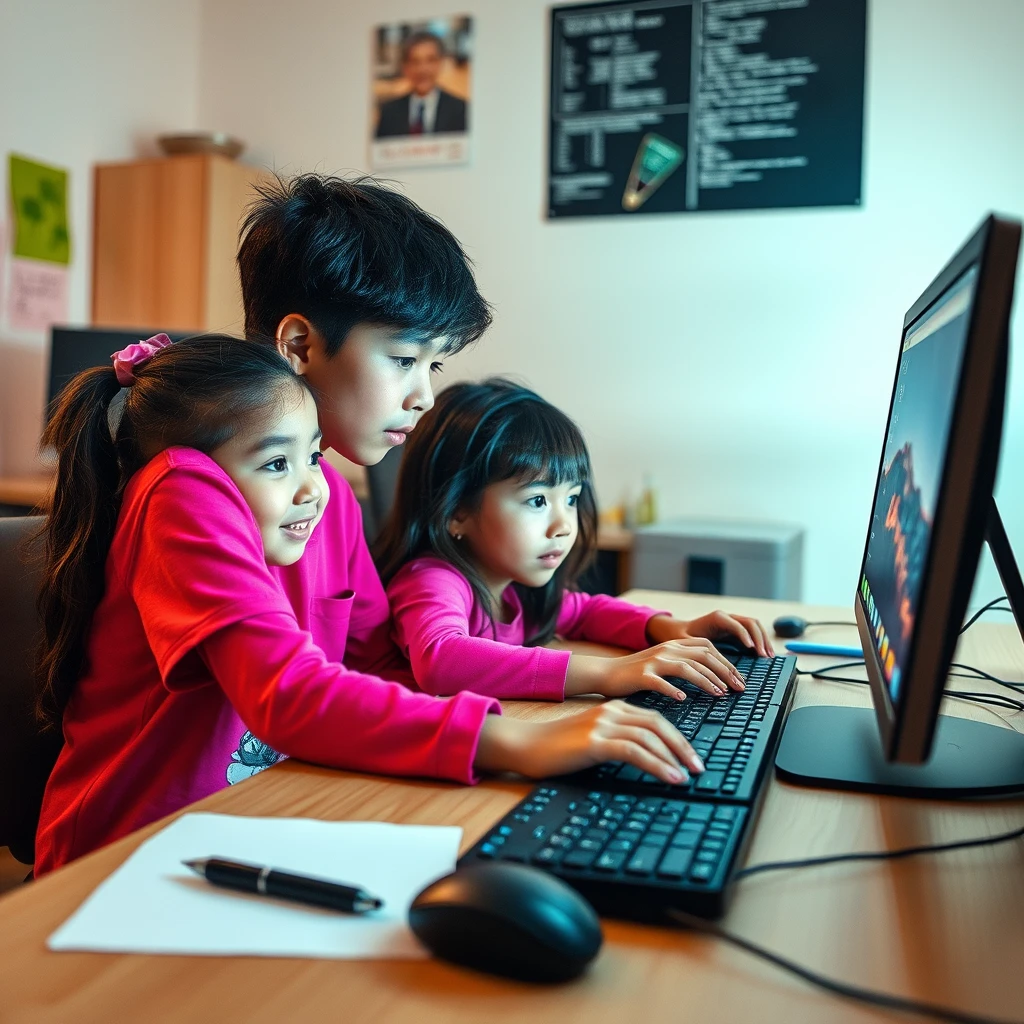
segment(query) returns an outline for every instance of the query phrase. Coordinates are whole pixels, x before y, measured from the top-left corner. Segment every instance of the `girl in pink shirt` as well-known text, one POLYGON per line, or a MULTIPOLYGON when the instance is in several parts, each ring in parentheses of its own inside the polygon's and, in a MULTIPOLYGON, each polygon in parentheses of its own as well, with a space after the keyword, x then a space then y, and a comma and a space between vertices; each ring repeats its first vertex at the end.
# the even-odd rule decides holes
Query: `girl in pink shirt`
POLYGON ((533 392, 500 378, 477 384, 456 384, 444 391, 410 443, 399 476, 395 505, 375 554, 390 600, 396 643, 408 655, 419 688, 435 695, 471 691, 495 697, 560 700, 568 695, 591 693, 620 698, 640 689, 656 690, 682 700, 685 695, 669 678, 681 678, 717 696, 743 687, 741 678, 708 638, 730 636, 766 657, 772 653, 765 629, 756 620, 716 612, 688 622, 607 596, 589 596, 572 587, 593 556, 598 525, 587 448, 575 423, 533 392), (617 658, 595 657, 544 647, 556 634, 564 638, 599 641, 639 652, 617 658))
MULTIPOLYGON (((275 763, 283 755, 354 770, 475 781, 480 770, 512 770, 540 777, 611 759, 627 760, 672 782, 696 755, 660 716, 630 708, 593 709, 569 722, 529 723, 500 719, 496 700, 468 692, 443 701, 379 676, 404 676, 391 643, 386 598, 363 541, 359 507, 345 481, 321 461, 321 434, 310 386, 273 347, 220 336, 170 343, 163 335, 115 353, 112 366, 80 373, 63 393, 43 439, 57 451, 57 487, 46 527, 41 714, 63 729, 65 744, 46 788, 37 836, 35 873, 41 874, 275 763)), ((417 344, 431 366, 434 343, 411 343, 357 324, 345 342, 343 364, 356 374, 360 416, 346 425, 334 417, 335 443, 365 447, 367 460, 382 455, 387 435, 412 426, 432 402, 428 370, 399 370, 413 355, 385 356, 390 347, 417 344)))

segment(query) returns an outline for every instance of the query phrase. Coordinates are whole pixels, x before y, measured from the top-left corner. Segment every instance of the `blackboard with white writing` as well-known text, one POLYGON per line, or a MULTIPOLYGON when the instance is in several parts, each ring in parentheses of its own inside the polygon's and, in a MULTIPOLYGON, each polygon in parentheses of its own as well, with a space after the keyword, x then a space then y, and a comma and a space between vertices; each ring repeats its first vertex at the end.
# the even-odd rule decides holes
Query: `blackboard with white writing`
POLYGON ((553 7, 551 14, 551 69, 548 216, 553 217, 857 205, 861 203, 866 0, 617 0, 607 3, 553 7))

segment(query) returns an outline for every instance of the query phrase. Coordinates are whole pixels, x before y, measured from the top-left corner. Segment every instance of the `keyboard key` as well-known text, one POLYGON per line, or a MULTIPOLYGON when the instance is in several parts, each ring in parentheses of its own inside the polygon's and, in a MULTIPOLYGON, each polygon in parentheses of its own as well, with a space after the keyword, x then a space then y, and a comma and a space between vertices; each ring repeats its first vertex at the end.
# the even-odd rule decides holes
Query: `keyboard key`
POLYGON ((700 833, 691 833, 681 832, 672 837, 670 844, 672 847, 693 849, 697 847, 700 837, 700 833))
POLYGON ((565 856, 562 861, 562 866, 566 867, 584 869, 589 867, 597 857, 597 851, 579 848, 572 851, 565 856))
POLYGON ((658 868, 657 875, 662 878, 679 879, 686 873, 692 858, 692 851, 686 848, 671 847, 665 855, 658 868))
POLYGON ((695 788, 700 791, 715 791, 719 789, 724 779, 724 773, 720 771, 706 771, 699 777, 695 788))
POLYGON ((691 882, 701 884, 709 882, 714 876, 715 872, 715 868, 713 864, 709 863, 697 863, 692 869, 688 877, 691 882))
POLYGON ((694 804, 689 807, 687 817, 687 821, 707 821, 711 819, 714 809, 713 805, 707 804, 694 804))
POLYGON ((604 853, 599 857, 594 866, 596 870, 604 872, 616 872, 620 870, 627 856, 626 852, 616 851, 609 851, 604 853))
POLYGON ((710 725, 703 725, 696 735, 696 742, 702 744, 713 744, 718 738, 721 732, 722 727, 718 725, 710 725))
POLYGON ((537 852, 532 859, 534 863, 543 866, 552 866, 558 863, 565 853, 565 851, 554 847, 546 846, 537 852))
POLYGON ((638 848, 626 867, 626 871, 631 874, 642 875, 649 875, 654 871, 662 852, 660 847, 644 845, 638 848))

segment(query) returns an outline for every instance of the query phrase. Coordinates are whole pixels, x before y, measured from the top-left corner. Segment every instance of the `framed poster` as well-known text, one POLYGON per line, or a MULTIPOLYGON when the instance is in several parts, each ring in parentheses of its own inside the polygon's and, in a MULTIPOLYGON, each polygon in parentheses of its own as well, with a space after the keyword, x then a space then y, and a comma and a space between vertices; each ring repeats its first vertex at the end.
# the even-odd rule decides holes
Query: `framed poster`
POLYGON ((371 131, 371 166, 375 169, 463 164, 469 160, 471 101, 472 18, 462 15, 377 26, 374 32, 371 131))
POLYGON ((611 2, 554 7, 551 14, 548 217, 857 205, 861 203, 867 0, 615 0, 611 2))

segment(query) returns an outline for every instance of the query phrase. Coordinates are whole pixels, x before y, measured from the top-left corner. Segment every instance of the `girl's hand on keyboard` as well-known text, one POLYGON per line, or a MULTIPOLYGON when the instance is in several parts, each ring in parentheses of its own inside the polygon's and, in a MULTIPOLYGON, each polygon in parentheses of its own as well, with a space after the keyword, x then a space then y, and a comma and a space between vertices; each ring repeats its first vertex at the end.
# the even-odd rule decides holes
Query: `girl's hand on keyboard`
POLYGON ((727 639, 737 641, 741 646, 752 649, 761 657, 773 657, 774 653, 767 629, 755 618, 729 614, 719 609, 703 616, 689 621, 677 619, 669 615, 657 615, 648 620, 646 631, 652 643, 661 643, 668 640, 690 638, 705 638, 712 641, 727 639))
POLYGON ((722 696, 730 690, 744 690, 743 680, 729 661, 706 639, 690 637, 685 639, 670 641, 637 653, 613 658, 573 654, 570 659, 565 686, 566 697, 593 692, 610 697, 623 697, 640 690, 658 692, 680 700, 686 699, 684 693, 665 677, 674 677, 691 683, 715 696, 722 696))
POLYGON ((703 772, 703 763, 682 734, 660 714, 618 701, 612 701, 553 721, 539 722, 488 715, 481 732, 474 766, 481 771, 515 771, 528 777, 541 778, 577 771, 607 761, 627 762, 671 785, 685 780, 687 772, 703 772))

